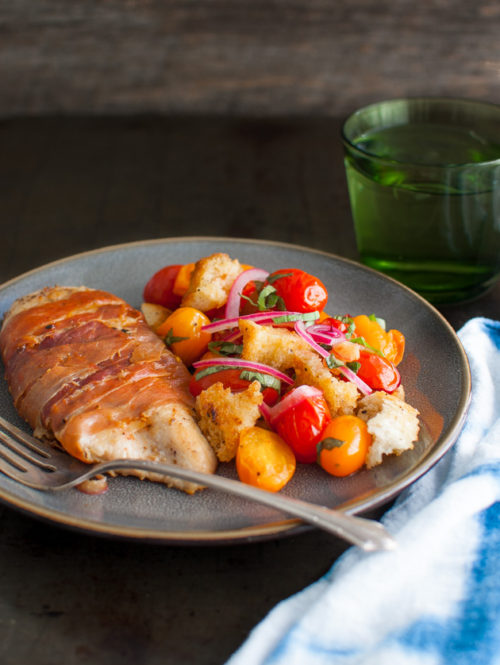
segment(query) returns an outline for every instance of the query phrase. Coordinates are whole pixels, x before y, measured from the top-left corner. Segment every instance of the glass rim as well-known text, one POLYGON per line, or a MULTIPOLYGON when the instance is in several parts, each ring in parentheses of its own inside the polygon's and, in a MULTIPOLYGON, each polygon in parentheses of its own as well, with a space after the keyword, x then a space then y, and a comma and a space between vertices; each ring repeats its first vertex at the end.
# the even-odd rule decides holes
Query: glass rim
POLYGON ((372 152, 359 148, 346 134, 346 124, 360 114, 370 109, 380 106, 398 103, 415 103, 424 102, 434 104, 458 104, 471 107, 475 106, 487 109, 497 110, 500 119, 500 105, 495 103, 478 99, 440 96, 410 96, 408 97, 397 97, 370 103, 355 110, 346 117, 341 128, 341 136, 344 146, 362 156, 371 158, 382 164, 405 166, 415 166, 446 170, 461 169, 468 167, 480 168, 500 165, 500 157, 497 159, 478 162, 434 163, 419 163, 382 157, 372 152))

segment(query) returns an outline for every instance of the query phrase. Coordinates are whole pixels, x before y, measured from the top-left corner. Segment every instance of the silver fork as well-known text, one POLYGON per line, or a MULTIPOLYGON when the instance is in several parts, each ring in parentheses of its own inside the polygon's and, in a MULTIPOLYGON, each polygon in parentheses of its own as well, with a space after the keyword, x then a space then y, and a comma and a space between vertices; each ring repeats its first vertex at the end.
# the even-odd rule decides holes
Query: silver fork
POLYGON ((0 471, 22 484, 36 490, 53 491, 65 490, 103 473, 131 469, 152 472, 188 481, 245 498, 280 510, 289 516, 293 516, 344 539, 366 551, 395 549, 395 541, 381 523, 282 495, 269 492, 222 476, 205 474, 177 466, 136 459, 122 459, 91 465, 82 462, 36 439, 0 417, 0 471))

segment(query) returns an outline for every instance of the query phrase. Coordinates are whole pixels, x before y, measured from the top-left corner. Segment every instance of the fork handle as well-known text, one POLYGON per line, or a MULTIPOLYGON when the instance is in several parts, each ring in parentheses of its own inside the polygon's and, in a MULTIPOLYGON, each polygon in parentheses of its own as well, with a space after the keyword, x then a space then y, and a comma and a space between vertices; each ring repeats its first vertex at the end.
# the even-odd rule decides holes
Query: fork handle
POLYGON ((93 466, 86 475, 80 477, 75 481, 66 484, 58 489, 66 489, 98 474, 113 471, 124 471, 128 469, 140 470, 177 478, 225 492, 278 509, 291 516, 295 517, 333 534, 367 551, 395 549, 396 542, 380 522, 356 516, 261 489, 221 476, 207 474, 187 469, 174 465, 163 464, 141 460, 114 460, 93 466))

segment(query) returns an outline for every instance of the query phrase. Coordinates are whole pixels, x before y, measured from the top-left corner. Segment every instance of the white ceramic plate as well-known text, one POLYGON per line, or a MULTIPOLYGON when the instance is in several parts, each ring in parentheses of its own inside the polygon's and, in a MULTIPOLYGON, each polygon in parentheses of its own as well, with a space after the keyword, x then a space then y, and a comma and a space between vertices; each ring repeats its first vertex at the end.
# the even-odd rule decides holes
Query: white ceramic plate
MULTIPOLYGON (((177 238, 118 245, 60 260, 20 276, 0 287, 0 313, 5 312, 16 298, 44 286, 61 285, 82 285, 107 290, 139 307, 144 285, 153 272, 166 264, 191 262, 217 251, 224 251, 243 262, 270 270, 297 267, 316 275, 325 283, 330 295, 328 310, 330 314, 375 314, 385 319, 390 327, 403 330, 407 341, 405 358, 400 367, 408 401, 421 411, 422 432, 416 448, 398 457, 388 458, 382 465, 344 479, 330 477, 315 465, 302 465, 283 492, 292 496, 355 513, 366 512, 385 503, 427 471, 453 444, 462 426, 469 402, 470 375, 466 356, 452 328, 436 310, 416 294, 392 280, 359 264, 328 254, 302 247, 270 242, 216 238, 177 238)), ((193 496, 160 485, 131 478, 111 478, 109 492, 91 497, 73 489, 63 493, 43 493, 28 489, 0 474, 0 500, 14 508, 70 528, 124 538, 173 543, 234 542, 268 538, 309 528, 277 511, 208 489, 193 496)), ((0 384, 0 414, 21 426, 3 378, 0 384)), ((234 477, 233 465, 220 465, 219 473, 234 477)))

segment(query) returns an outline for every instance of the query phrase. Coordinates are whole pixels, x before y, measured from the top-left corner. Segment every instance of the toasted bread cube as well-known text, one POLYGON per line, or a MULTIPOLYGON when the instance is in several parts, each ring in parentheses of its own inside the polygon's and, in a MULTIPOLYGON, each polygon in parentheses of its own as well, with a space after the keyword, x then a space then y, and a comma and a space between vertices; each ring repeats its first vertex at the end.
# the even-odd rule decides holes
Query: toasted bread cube
POLYGON ((141 305, 141 310, 146 322, 151 329, 154 330, 159 327, 172 311, 162 305, 143 302, 141 305))
POLYGON ((188 288, 182 299, 182 306, 187 306, 195 308, 204 312, 221 307, 227 300, 232 284, 236 278, 244 269, 237 259, 232 260, 226 253, 215 253, 196 262, 188 288))
POLYGON ((332 417, 351 414, 354 412, 360 394, 356 386, 352 383, 338 378, 334 376, 318 354, 313 353, 307 358, 297 358, 295 367, 297 384, 305 384, 314 386, 322 391, 329 408, 332 417))
POLYGON ((307 343, 295 333, 285 328, 275 328, 271 326, 262 326, 250 320, 240 320, 239 327, 243 337, 242 343, 243 347, 242 354, 243 359, 259 362, 270 366, 283 372, 295 367, 297 356, 308 356, 313 352, 307 343))
POLYGON ((198 395, 196 399, 196 408, 199 418, 199 427, 211 445, 218 459, 223 462, 230 461, 235 457, 239 442, 240 431, 255 426, 261 415, 259 407, 263 400, 259 382, 253 381, 245 391, 234 393, 228 388, 224 388, 222 382, 217 382, 198 395))
POLYGON ((395 396, 381 391, 377 391, 360 399, 357 415, 367 423, 368 431, 372 435, 373 440, 368 452, 366 466, 370 468, 381 463, 384 455, 399 454, 412 448, 418 437, 419 429, 418 411, 407 403, 395 396))
POLYGON ((289 369, 295 369, 297 383, 311 385, 316 387, 323 391, 332 416, 353 413, 359 394, 357 387, 353 384, 336 378, 326 366, 322 358, 301 338, 295 333, 287 329, 259 325, 249 320, 242 320, 240 324, 240 330, 243 335, 243 345, 242 358, 266 364, 284 372, 289 369))

